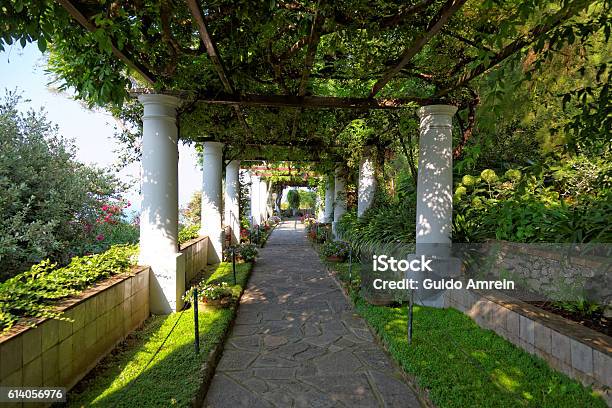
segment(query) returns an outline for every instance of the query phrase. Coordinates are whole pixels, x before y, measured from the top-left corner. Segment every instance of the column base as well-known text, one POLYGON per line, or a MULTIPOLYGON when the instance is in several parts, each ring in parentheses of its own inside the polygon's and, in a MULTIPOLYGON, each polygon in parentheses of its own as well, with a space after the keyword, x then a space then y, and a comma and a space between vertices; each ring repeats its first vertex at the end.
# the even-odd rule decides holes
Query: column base
POLYGON ((184 305, 182 297, 185 292, 185 259, 182 253, 177 253, 158 257, 145 263, 149 265, 151 269, 149 290, 150 310, 152 314, 167 314, 181 310, 184 305))

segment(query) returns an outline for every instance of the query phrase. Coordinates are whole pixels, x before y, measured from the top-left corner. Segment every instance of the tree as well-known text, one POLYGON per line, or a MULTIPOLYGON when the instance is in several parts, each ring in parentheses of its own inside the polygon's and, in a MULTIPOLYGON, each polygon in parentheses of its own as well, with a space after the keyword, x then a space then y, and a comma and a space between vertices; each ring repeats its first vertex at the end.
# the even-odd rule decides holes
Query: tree
POLYGON ((102 220, 103 207, 119 198, 118 193, 124 188, 115 177, 104 170, 87 166, 75 160, 75 145, 58 135, 57 127, 47 120, 44 111, 20 113, 17 108, 22 96, 14 92, 8 92, 0 106, 0 197, 0 259, 0 279, 5 279, 46 258, 50 258, 54 262, 66 263, 72 255, 79 255, 89 242, 97 240, 92 231, 96 230, 96 222, 102 220))
POLYGON ((187 225, 200 225, 201 219, 201 191, 196 191, 198 192, 194 192, 190 200, 185 208, 181 209, 181 213, 186 221, 187 225))
POLYGON ((316 193, 312 191, 297 190, 300 198, 299 203, 300 208, 307 209, 313 209, 315 206, 316 197, 316 193))
POLYGON ((289 204, 293 211, 294 215, 299 208, 300 204, 300 195, 298 191, 298 190, 293 189, 288 192, 287 199, 289 204))

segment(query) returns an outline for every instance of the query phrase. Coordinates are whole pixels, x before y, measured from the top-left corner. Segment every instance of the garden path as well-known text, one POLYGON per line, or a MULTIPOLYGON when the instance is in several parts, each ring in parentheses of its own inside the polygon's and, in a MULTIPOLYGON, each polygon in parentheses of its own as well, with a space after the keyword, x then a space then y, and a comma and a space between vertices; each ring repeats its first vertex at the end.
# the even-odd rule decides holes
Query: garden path
POLYGON ((313 249, 306 239, 303 224, 293 221, 285 221, 276 228, 265 247, 261 251, 248 286, 242 298, 236 321, 217 368, 203 407, 223 408, 250 407, 421 407, 417 397, 402 379, 398 370, 373 338, 364 321, 355 314, 313 249))

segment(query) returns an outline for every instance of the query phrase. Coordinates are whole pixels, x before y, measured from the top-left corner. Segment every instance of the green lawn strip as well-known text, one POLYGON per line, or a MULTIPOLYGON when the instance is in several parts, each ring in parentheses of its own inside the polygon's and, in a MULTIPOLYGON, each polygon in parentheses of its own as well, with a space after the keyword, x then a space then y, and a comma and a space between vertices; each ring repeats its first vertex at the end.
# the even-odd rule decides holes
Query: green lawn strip
MULTIPOLYGON (((165 316, 153 316, 148 319, 142 329, 136 331, 120 346, 97 366, 69 395, 68 407, 94 406, 131 407, 163 407, 172 406, 185 407, 189 406, 200 385, 200 369, 211 349, 223 339, 223 334, 232 321, 234 315, 232 309, 212 309, 199 312, 200 354, 196 355, 194 348, 194 322, 192 309, 187 309, 181 316, 181 312, 165 316), (146 365, 178 320, 178 324, 158 354, 145 370, 146 365)), ((207 283, 219 283, 223 281, 233 284, 233 279, 231 263, 220 263, 207 279, 207 283)), ((236 264, 237 285, 232 288, 239 293, 248 280, 251 264, 236 264)))
MULTIPOLYGON (((377 333, 393 357, 407 373, 415 377, 419 387, 428 390, 431 401, 439 408, 475 406, 482 407, 607 407, 602 399, 576 381, 551 369, 543 360, 520 349, 490 330, 481 329, 470 317, 454 309, 438 309, 414 306, 413 345, 407 345, 407 307, 384 307, 371 305, 353 293, 356 309, 377 333)), ((348 278, 348 264, 327 263, 339 279, 346 283, 348 278)), ((359 265, 353 265, 353 281, 358 280, 359 265)))

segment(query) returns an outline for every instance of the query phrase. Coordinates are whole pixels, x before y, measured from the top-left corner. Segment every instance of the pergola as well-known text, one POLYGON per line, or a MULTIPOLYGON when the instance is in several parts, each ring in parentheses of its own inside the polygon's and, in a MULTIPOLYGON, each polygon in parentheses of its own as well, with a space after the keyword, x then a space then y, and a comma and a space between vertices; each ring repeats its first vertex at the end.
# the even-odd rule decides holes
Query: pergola
MULTIPOLYGON (((53 43, 53 52, 62 57, 55 67, 66 82, 94 104, 117 104, 135 95, 144 108, 142 119, 142 198, 140 262, 151 266, 156 282, 151 293, 151 310, 156 313, 180 309, 184 283, 178 252, 178 138, 196 141, 203 145, 202 233, 210 238, 209 260, 218 263, 222 253, 222 219, 231 228, 234 240, 239 240, 238 180, 241 160, 325 160, 333 166, 326 176, 324 220, 333 222, 333 231, 347 207, 344 201, 343 146, 337 137, 352 119, 371 110, 417 109, 420 120, 416 231, 417 243, 451 243, 453 118, 458 109, 471 111, 462 138, 470 137, 476 99, 468 86, 471 81, 533 43, 541 41, 590 4, 586 0, 563 1, 557 8, 528 12, 532 2, 445 0, 382 1, 374 3, 352 0, 337 2, 286 0, 264 3, 225 0, 212 3, 196 0, 109 2, 86 0, 36 1, 15 11, 8 28, 14 37, 53 43), (271 156, 264 146, 275 146, 271 156), (225 193, 221 188, 225 168, 225 193)), ((362 215, 372 202, 376 184, 376 136, 362 150, 358 186, 358 215, 362 215)), ((270 186, 253 170, 251 207, 256 224, 269 216, 270 186)))

